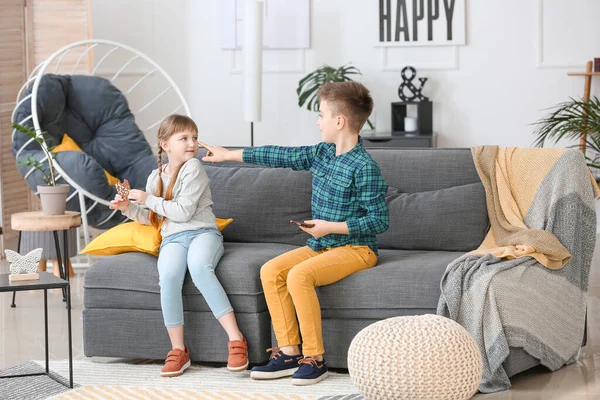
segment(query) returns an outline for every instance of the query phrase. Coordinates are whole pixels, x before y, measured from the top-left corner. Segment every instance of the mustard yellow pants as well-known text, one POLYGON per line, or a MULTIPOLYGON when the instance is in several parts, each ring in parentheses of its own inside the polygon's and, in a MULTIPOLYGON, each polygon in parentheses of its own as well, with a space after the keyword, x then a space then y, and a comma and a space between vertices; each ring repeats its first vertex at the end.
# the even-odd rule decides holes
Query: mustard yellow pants
POLYGON ((261 279, 263 288, 279 347, 301 344, 300 333, 303 340, 302 351, 305 356, 315 356, 324 354, 320 305, 314 287, 332 284, 352 274, 376 266, 378 256, 367 246, 345 246, 315 251, 307 246, 287 252, 267 262, 261 269, 261 279))

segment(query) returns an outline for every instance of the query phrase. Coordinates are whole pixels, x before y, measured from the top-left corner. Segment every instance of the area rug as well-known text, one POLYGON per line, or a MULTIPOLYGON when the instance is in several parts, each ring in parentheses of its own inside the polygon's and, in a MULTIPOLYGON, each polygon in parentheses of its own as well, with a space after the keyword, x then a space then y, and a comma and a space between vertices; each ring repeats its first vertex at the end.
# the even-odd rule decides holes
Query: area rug
MULTIPOLYGON (((0 399, 23 400, 39 400, 48 398, 72 390, 47 376, 43 375, 41 376, 11 378, 4 378, 0 379, 0 399)), ((9 376, 22 374, 39 373, 45 372, 45 364, 42 362, 38 363, 30 361, 23 364, 5 369, 0 372, 0 376, 9 376)), ((68 383, 68 379, 63 378, 63 376, 68 376, 68 369, 66 375, 60 376, 52 371, 49 374, 63 382, 68 383)), ((74 385, 76 390, 79 387, 74 385)))
MULTIPOLYGON (((46 398, 60 400, 69 399, 224 399, 303 400, 307 399, 320 400, 364 400, 352 383, 350 375, 331 372, 328 378, 316 385, 301 387, 292 385, 289 378, 269 381, 255 381, 249 378, 249 370, 242 373, 230 373, 227 369, 201 365, 193 365, 182 376, 174 378, 163 378, 159 375, 162 364, 154 362, 134 363, 113 362, 109 363, 100 363, 89 360, 74 360, 74 380, 79 387, 69 391, 54 394, 46 398)), ((54 372, 63 376, 68 376, 68 360, 60 360, 51 362, 51 367, 54 372)), ((41 366, 44 362, 38 362, 41 366)))

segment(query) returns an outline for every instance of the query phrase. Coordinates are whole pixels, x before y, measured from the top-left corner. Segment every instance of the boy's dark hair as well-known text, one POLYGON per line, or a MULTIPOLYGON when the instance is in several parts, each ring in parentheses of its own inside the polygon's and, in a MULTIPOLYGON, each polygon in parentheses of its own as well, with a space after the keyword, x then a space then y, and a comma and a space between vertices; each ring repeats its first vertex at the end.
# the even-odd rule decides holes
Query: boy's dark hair
POLYGON ((352 81, 346 82, 331 82, 323 84, 318 90, 317 95, 320 101, 326 100, 334 115, 342 114, 347 118, 349 126, 352 131, 359 132, 373 111, 374 103, 369 91, 365 86, 358 82, 352 81))

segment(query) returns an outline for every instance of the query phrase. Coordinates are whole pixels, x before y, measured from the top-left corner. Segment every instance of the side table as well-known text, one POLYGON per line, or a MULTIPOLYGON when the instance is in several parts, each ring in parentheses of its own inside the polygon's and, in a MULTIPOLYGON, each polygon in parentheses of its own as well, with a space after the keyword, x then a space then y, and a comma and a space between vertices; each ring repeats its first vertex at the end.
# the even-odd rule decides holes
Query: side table
POLYGON ((0 274, 0 292, 35 290, 44 290, 44 309, 45 331, 45 373, 20 374, 18 375, 0 376, 0 378, 8 378, 29 376, 46 375, 60 383, 67 386, 64 382, 59 381, 49 374, 50 371, 49 364, 48 327, 48 316, 47 293, 47 289, 61 289, 66 292, 66 297, 68 320, 68 334, 69 368, 69 387, 73 389, 73 375, 72 340, 71 317, 71 299, 70 282, 45 272, 40 272, 40 279, 25 281, 9 281, 9 274, 0 274))
POLYGON ((363 146, 366 148, 435 148, 435 134, 403 135, 393 135, 390 133, 380 133, 375 135, 367 135, 361 136, 363 140, 363 146))
MULTIPOLYGON (((69 281, 68 264, 68 237, 67 233, 69 229, 81 226, 81 218, 79 212, 66 211, 63 215, 46 215, 40 211, 30 212, 19 213, 11 215, 11 228, 19 232, 17 251, 20 253, 22 231, 53 231, 55 245, 60 277, 69 281), (64 252, 62 257, 61 255, 58 235, 58 231, 63 231, 63 236, 64 252)), ((16 307, 15 301, 16 291, 14 291, 11 307, 16 307)), ((63 288, 63 301, 67 302, 66 290, 67 289, 63 288)))

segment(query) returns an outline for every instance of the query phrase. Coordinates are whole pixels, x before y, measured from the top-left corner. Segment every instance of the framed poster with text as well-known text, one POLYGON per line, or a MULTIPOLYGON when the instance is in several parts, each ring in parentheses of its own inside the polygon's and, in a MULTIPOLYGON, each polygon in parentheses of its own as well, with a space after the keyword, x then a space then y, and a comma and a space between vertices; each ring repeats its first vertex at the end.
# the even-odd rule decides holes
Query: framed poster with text
POLYGON ((466 39, 465 0, 379 0, 378 15, 379 29, 377 46, 420 46, 465 45, 466 39))

